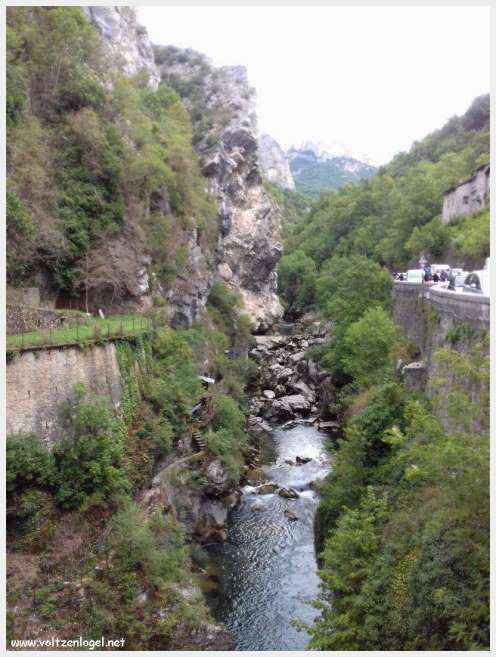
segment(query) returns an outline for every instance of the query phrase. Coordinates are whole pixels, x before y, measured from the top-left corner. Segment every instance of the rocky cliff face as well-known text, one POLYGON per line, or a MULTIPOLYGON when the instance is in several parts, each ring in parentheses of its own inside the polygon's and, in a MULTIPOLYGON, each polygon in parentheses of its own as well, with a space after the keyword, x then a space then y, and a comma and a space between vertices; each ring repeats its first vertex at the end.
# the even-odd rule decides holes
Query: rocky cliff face
MULTIPOLYGON (((145 31, 137 26, 134 12, 128 8, 106 8, 92 7, 87 9, 88 16, 108 44, 108 49, 119 58, 126 73, 134 74, 145 68, 151 86, 155 88, 161 79, 177 91, 190 113, 195 133, 194 146, 199 156, 206 185, 218 204, 220 229, 217 247, 213 252, 206 251, 194 230, 182 237, 181 244, 187 254, 187 263, 173 287, 158 291, 170 304, 173 325, 181 326, 191 324, 205 305, 210 287, 217 279, 242 295, 246 313, 251 317, 254 330, 265 331, 282 315, 282 308, 276 293, 277 283, 276 265, 282 253, 279 231, 281 212, 263 188, 259 165, 259 155, 253 90, 249 87, 245 69, 241 67, 213 68, 204 56, 193 51, 167 47, 152 48, 145 31)), ((142 306, 150 303, 147 269, 137 259, 136 278, 141 283, 133 293, 139 293, 142 306)))
POLYGON ((195 148, 202 162, 202 171, 209 183, 210 190, 219 203, 220 215, 220 237, 216 260, 216 276, 228 286, 241 294, 246 311, 252 319, 255 330, 266 330, 282 315, 282 308, 276 294, 277 284, 276 265, 282 253, 280 238, 280 210, 263 188, 260 171, 254 92, 249 86, 245 67, 231 67, 213 68, 205 57, 191 50, 182 50, 172 47, 156 48, 156 60, 159 64, 163 80, 179 92, 192 117, 195 133, 195 148))
POLYGON ((279 144, 273 138, 266 134, 262 134, 259 141, 260 147, 260 161, 263 173, 270 182, 286 189, 294 190, 295 184, 291 171, 288 159, 279 144))
POLYGON ((137 24, 135 11, 128 7, 108 7, 92 6, 83 8, 90 21, 98 30, 102 34, 104 41, 112 60, 116 62, 122 69, 124 73, 131 76, 143 71, 147 73, 150 87, 156 89, 160 81, 160 75, 154 60, 152 47, 145 29, 137 24))

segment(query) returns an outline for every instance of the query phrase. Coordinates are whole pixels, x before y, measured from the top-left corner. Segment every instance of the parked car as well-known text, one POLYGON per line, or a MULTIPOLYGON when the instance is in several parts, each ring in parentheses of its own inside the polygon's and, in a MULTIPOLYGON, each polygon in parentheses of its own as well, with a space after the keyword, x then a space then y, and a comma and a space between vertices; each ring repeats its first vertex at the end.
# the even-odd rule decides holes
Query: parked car
POLYGON ((455 279, 454 284, 455 288, 462 289, 464 285, 466 279, 469 274, 469 272, 463 271, 464 270, 461 271, 455 275, 455 279))
POLYGON ((489 271, 486 269, 472 272, 466 277, 463 286, 463 292, 474 294, 481 294, 486 296, 490 296, 489 271))
POLYGON ((431 267, 431 273, 432 275, 436 273, 439 275, 441 271, 445 271, 449 273, 451 269, 450 265, 444 264, 432 264, 431 267))
POLYGON ((424 271, 421 269, 413 269, 407 271, 407 276, 406 280, 409 282, 418 283, 422 283, 424 274, 424 271))
POLYGON ((445 289, 448 289, 459 292, 463 291, 464 284, 466 279, 470 272, 467 272, 460 269, 453 269, 451 273, 454 277, 452 284, 449 280, 438 284, 438 287, 441 287, 445 289))

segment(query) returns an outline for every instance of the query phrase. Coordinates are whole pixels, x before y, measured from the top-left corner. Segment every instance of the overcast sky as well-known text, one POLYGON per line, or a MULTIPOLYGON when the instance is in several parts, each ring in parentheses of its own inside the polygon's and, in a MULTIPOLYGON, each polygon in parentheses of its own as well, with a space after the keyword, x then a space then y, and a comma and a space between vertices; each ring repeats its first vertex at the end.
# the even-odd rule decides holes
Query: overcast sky
POLYGON ((341 142, 356 156, 366 156, 375 164, 386 163, 393 155, 440 126, 453 115, 463 113, 475 96, 489 91, 489 7, 192 7, 177 7, 142 7, 138 9, 139 21, 145 25, 153 43, 190 47, 207 55, 215 65, 246 65, 250 82, 257 89, 259 128, 279 141, 284 148, 310 139, 326 143, 341 142))

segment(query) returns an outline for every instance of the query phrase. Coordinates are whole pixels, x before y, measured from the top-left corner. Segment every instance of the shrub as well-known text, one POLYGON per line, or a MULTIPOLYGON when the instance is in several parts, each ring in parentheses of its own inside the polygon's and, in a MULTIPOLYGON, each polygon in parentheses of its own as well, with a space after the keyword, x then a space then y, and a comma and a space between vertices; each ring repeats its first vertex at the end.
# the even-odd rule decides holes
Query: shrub
POLYGON ((317 304, 326 317, 333 320, 338 334, 342 335, 351 323, 358 320, 364 312, 372 306, 379 306, 387 310, 391 307, 391 298, 392 284, 391 277, 374 262, 368 258, 353 255, 349 257, 342 257, 336 256, 327 262, 316 282, 316 298, 317 304))
POLYGON ((7 190, 6 195, 6 223, 8 248, 7 251, 7 263, 9 282, 21 281, 25 278, 30 262, 30 255, 34 247, 34 240, 36 233, 36 229, 31 214, 26 208, 16 193, 11 190, 7 190))
POLYGON ((213 411, 212 426, 215 430, 224 429, 228 430, 234 439, 243 437, 243 430, 245 422, 245 418, 234 399, 224 394, 219 394, 214 397, 213 404, 213 411))
POLYGON ((7 437, 6 452, 6 485, 8 499, 30 488, 50 489, 56 486, 57 478, 52 455, 40 438, 33 434, 12 434, 7 437))
POLYGON ((54 459, 60 478, 60 486, 57 491, 56 498, 61 505, 70 508, 80 507, 94 494, 108 501, 109 497, 127 490, 128 486, 122 467, 123 445, 122 428, 120 423, 110 410, 107 401, 87 397, 83 387, 76 386, 74 398, 63 405, 62 414, 66 432, 65 436, 54 448, 54 459))

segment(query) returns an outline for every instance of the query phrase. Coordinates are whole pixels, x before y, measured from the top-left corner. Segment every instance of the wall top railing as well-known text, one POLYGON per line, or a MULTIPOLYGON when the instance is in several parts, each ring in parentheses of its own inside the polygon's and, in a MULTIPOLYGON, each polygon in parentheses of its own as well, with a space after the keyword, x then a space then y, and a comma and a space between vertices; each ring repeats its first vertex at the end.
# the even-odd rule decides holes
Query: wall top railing
POLYGON ((420 283, 416 283, 405 281, 394 281, 394 292, 395 298, 399 301, 400 296, 405 295, 405 302, 408 297, 412 298, 417 292, 417 298, 423 299, 431 304, 439 312, 456 317, 459 321, 481 325, 489 325, 490 317, 490 297, 482 294, 472 294, 450 290, 436 286, 431 286, 420 283))
POLYGON ((482 294, 472 294, 464 292, 460 292, 422 283, 403 281, 394 281, 394 285, 395 289, 407 289, 416 290, 423 293, 427 298, 436 297, 442 297, 454 299, 457 299, 464 303, 469 303, 490 305, 490 297, 482 294))

